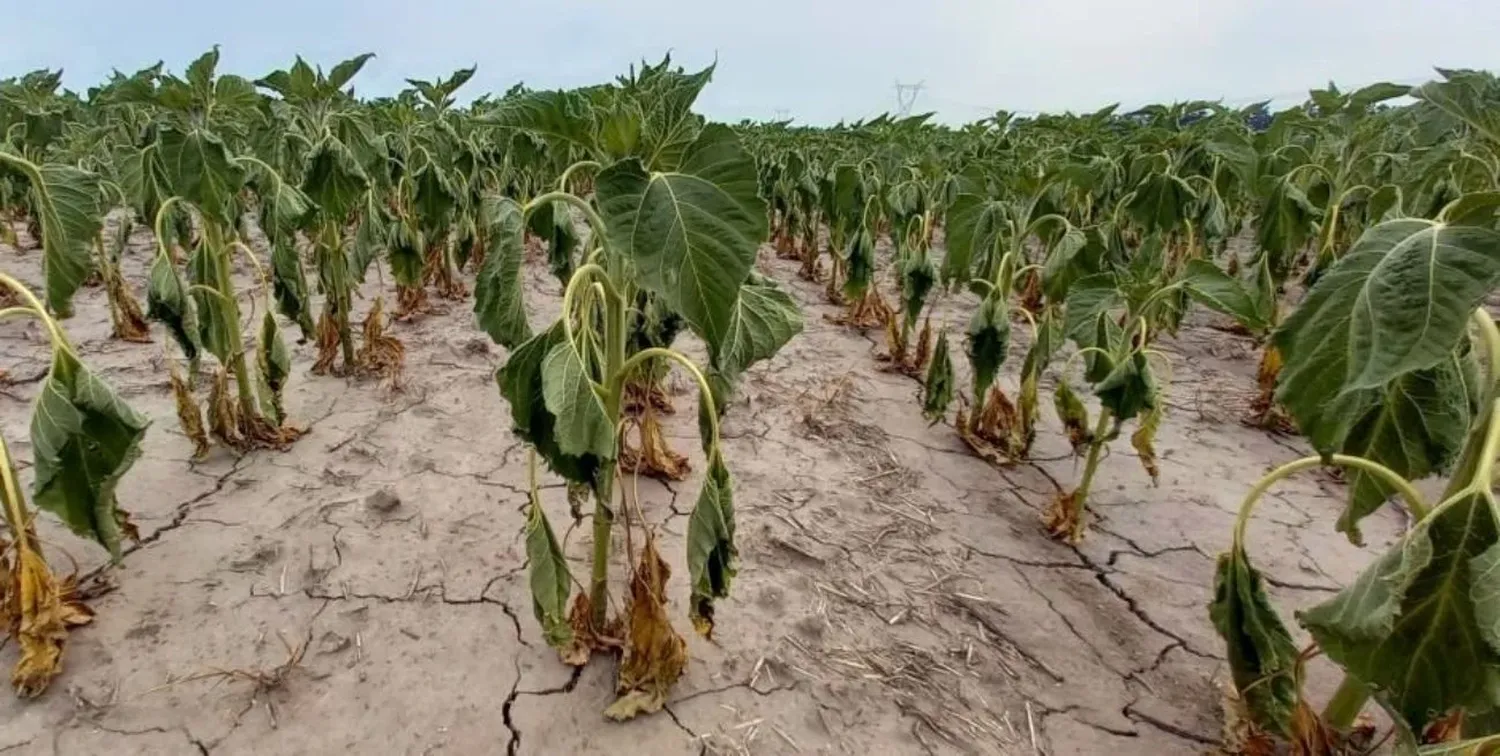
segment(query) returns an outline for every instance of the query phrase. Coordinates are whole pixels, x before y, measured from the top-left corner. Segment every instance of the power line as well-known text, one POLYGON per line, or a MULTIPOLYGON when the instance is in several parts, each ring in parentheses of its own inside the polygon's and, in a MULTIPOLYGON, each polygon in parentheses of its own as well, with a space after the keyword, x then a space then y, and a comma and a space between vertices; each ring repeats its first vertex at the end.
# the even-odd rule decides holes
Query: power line
POLYGON ((894 86, 897 106, 897 116, 902 117, 909 116, 917 98, 925 87, 925 81, 920 81, 915 84, 904 84, 897 79, 894 86))

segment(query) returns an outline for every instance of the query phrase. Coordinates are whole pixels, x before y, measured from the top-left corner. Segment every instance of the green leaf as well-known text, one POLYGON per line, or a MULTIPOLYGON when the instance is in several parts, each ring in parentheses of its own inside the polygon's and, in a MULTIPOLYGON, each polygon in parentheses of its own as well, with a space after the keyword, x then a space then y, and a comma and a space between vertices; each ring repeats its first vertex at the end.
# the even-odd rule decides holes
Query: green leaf
POLYGON ((534 487, 530 492, 526 528, 526 549, 528 560, 528 570, 534 614, 550 647, 560 649, 565 647, 574 639, 568 616, 568 602, 572 588, 572 577, 555 533, 542 508, 537 491, 534 487))
POLYGON ((197 341, 223 364, 229 365, 236 340, 233 335, 240 325, 237 319, 230 311, 226 299, 218 292, 225 262, 222 250, 212 250, 206 240, 193 249, 188 261, 189 281, 198 288, 191 291, 197 315, 198 330, 197 341))
POLYGON ((580 354, 573 345, 562 340, 551 348, 542 362, 542 387, 546 409, 556 418, 555 433, 559 449, 565 454, 576 456, 592 455, 604 459, 615 459, 615 428, 600 396, 587 373, 580 354))
MULTIPOLYGON (((1472 419, 1465 377, 1454 358, 1436 367, 1403 375, 1379 392, 1370 392, 1372 403, 1353 424, 1340 452, 1380 463, 1407 480, 1418 480, 1441 470, 1460 452, 1472 419)), ((1346 533, 1355 544, 1362 544, 1358 523, 1397 492, 1382 479, 1360 469, 1347 471, 1348 501, 1337 523, 1338 532, 1346 533)))
POLYGON ((1335 597, 1298 615, 1327 656, 1360 681, 1381 691, 1380 701, 1414 732, 1422 732, 1430 719, 1458 707, 1481 713, 1495 706, 1487 684, 1500 667, 1500 627, 1480 624, 1479 617, 1493 618, 1495 594, 1500 593, 1500 554, 1495 547, 1500 536, 1489 491, 1464 495, 1436 511, 1410 529, 1404 538, 1335 597))
POLYGON ((1185 213, 1197 199, 1197 194, 1185 180, 1169 173, 1154 173, 1147 176, 1136 188, 1133 196, 1126 206, 1126 211, 1149 232, 1167 233, 1176 229, 1185 220, 1185 213))
POLYGON ((310 199, 299 189, 283 180, 280 175, 264 166, 255 165, 251 171, 249 184, 258 196, 260 204, 260 226, 272 244, 279 242, 295 243, 295 232, 305 229, 314 209, 310 199))
POLYGON ((486 236, 489 248, 476 278, 474 310, 479 326, 497 343, 511 349, 532 337, 527 318, 523 294, 521 269, 524 258, 524 231, 521 208, 513 200, 503 197, 485 197, 483 215, 488 221, 486 236))
POLYGON ((238 220, 238 193, 245 183, 245 171, 231 160, 228 148, 217 135, 202 129, 182 131, 172 127, 164 127, 160 130, 157 145, 165 179, 172 195, 182 197, 195 206, 207 219, 232 228, 238 220))
POLYGON ((1293 257, 1314 233, 1314 225, 1322 213, 1312 206, 1302 189, 1290 181, 1287 175, 1272 181, 1257 223, 1257 242, 1262 249, 1270 253, 1273 271, 1280 277, 1285 275, 1293 257))
POLYGON ((392 221, 388 235, 388 258, 393 277, 399 286, 416 287, 422 285, 422 272, 424 264, 424 243, 420 232, 415 230, 405 221, 398 219, 392 221))
POLYGON ((537 208, 529 215, 528 224, 531 233, 547 242, 549 269, 565 287, 575 268, 575 253, 582 240, 577 231, 568 205, 563 202, 552 202, 537 208))
POLYGON ((1128 358, 1117 361, 1108 375, 1095 386, 1095 393, 1103 407, 1110 410, 1118 422, 1123 422, 1154 408, 1158 401, 1155 379, 1144 352, 1135 350, 1128 358))
POLYGON ((105 210, 101 200, 99 180, 96 175, 70 166, 55 164, 34 165, 0 149, 0 166, 15 165, 25 174, 31 189, 35 214, 41 226, 45 296, 46 305, 60 318, 71 317, 73 296, 89 272, 91 265, 91 246, 101 229, 105 210))
POLYGON ((314 327, 311 314, 312 310, 308 285, 300 258, 292 240, 281 240, 272 243, 271 265, 273 292, 279 312, 299 325, 304 339, 312 338, 314 327))
POLYGON ((714 450, 695 506, 690 516, 687 537, 687 558, 691 588, 690 616, 696 629, 706 637, 710 637, 713 629, 714 599, 728 597, 731 580, 736 573, 737 551, 734 544, 735 526, 731 476, 718 452, 714 450))
POLYGON ((912 255, 901 261, 899 270, 901 286, 902 309, 907 328, 914 327, 925 306, 926 300, 937 280, 937 270, 927 255, 918 253, 912 255))
POLYGON ((1023 362, 1022 375, 1039 377, 1065 342, 1065 337, 1057 315, 1052 309, 1047 309, 1036 321, 1032 343, 1023 362))
POLYGON ((1452 72, 1447 81, 1426 83, 1412 90, 1412 96, 1430 103, 1450 115, 1462 121, 1489 140, 1492 145, 1500 145, 1500 114, 1494 106, 1493 100, 1485 96, 1485 75, 1474 72, 1452 72))
POLYGON ((166 255, 157 255, 150 270, 147 292, 147 316, 164 324, 189 360, 196 360, 201 348, 197 312, 194 300, 187 295, 187 290, 176 269, 166 255))
POLYGON ((1500 746, 1500 735, 1488 735, 1486 736, 1454 742, 1422 746, 1417 749, 1417 756, 1492 756, 1500 746))
POLYGON ((586 96, 575 91, 557 90, 520 93, 508 96, 489 111, 475 118, 476 123, 520 130, 574 144, 591 151, 596 149, 594 117, 586 96))
POLYGON ((1069 224, 1062 234, 1047 252, 1042 269, 1043 292, 1051 300, 1061 300, 1065 298, 1069 289, 1079 272, 1076 263, 1080 253, 1087 245, 1087 236, 1083 231, 1069 224))
POLYGON ((947 252, 942 265, 942 276, 945 284, 966 283, 972 274, 973 260, 990 252, 1005 227, 1007 216, 1006 206, 1002 202, 971 194, 960 194, 949 208, 946 216, 947 252))
MULTIPOLYGON (((770 358, 803 329, 802 315, 794 300, 773 281, 752 273, 750 279, 740 288, 726 336, 721 343, 710 351, 710 363, 730 386, 754 363, 770 358)), ((724 412, 729 397, 715 395, 716 407, 720 413, 724 412)))
POLYGON ((364 53, 341 62, 333 67, 327 78, 327 86, 334 90, 341 90, 363 67, 370 59, 376 56, 372 53, 364 53))
POLYGON ((1452 202, 1442 210, 1439 220, 1452 225, 1469 225, 1494 228, 1497 212, 1500 212, 1500 191, 1468 192, 1452 202))
POLYGON ((596 484, 596 474, 604 467, 606 460, 590 454, 579 456, 562 453, 555 432, 557 418, 546 407, 544 387, 543 362, 555 345, 566 344, 564 329, 559 322, 514 349, 503 366, 495 374, 500 392, 510 405, 514 433, 535 447, 554 472, 575 483, 596 484))
POLYGON ((256 363, 261 383, 263 411, 278 423, 284 420, 281 397, 283 389, 291 371, 291 354, 282 336, 274 315, 269 312, 264 312, 256 346, 256 363))
POLYGON ((355 210, 360 209, 370 185, 370 178, 352 151, 340 140, 330 135, 320 140, 307 155, 301 190, 320 208, 324 220, 343 221, 355 210))
POLYGON ((1226 655, 1235 687, 1256 725, 1285 737, 1292 737, 1294 715, 1300 697, 1298 676, 1299 650, 1266 594, 1261 575, 1251 564, 1243 549, 1236 547, 1218 557, 1213 600, 1209 609, 1211 621, 1226 645, 1226 655))
POLYGON ((98 541, 118 560, 126 513, 117 509, 116 488, 119 480, 140 455, 140 441, 151 421, 128 406, 105 384, 65 349, 56 351, 50 372, 39 397, 31 426, 31 439, 34 451, 33 500, 37 507, 57 515, 75 534, 98 541))
POLYGON ((953 401, 955 377, 946 330, 942 330, 938 337, 923 384, 923 416, 934 424, 943 420, 949 407, 953 401))
POLYGON ((973 388, 976 407, 983 404, 987 393, 1007 355, 1011 333, 1008 300, 1005 292, 996 289, 991 291, 982 301, 971 317, 967 329, 967 353, 973 372, 973 388))
POLYGON ((759 245, 767 236, 765 203, 759 196, 755 164, 741 148, 733 130, 721 125, 709 125, 686 151, 678 171, 647 174, 637 160, 622 161, 607 168, 596 177, 596 194, 614 252, 632 260, 641 286, 662 296, 670 308, 682 315, 712 350, 725 339, 733 317, 737 292, 750 272, 759 245))
POLYGON ((1261 332, 1269 327, 1269 313, 1262 311, 1260 298, 1240 280, 1230 276, 1209 260, 1196 259, 1188 261, 1182 280, 1186 291, 1198 302, 1216 311, 1233 317, 1243 326, 1253 332, 1261 332))
POLYGON ((349 246, 347 254, 349 272, 356 282, 363 283, 370 265, 379 258, 386 246, 389 220, 380 209, 372 204, 368 204, 349 246))
POLYGON ((1286 360, 1276 398, 1289 410, 1315 447, 1326 454, 1338 448, 1373 392, 1403 374, 1435 366, 1447 358, 1464 335, 1468 317, 1500 280, 1500 233, 1475 227, 1455 227, 1423 220, 1405 219, 1385 222, 1366 231, 1353 247, 1316 283, 1278 331, 1274 341, 1286 360))
POLYGON ((845 256, 847 276, 842 289, 843 295, 851 301, 857 301, 865 296, 874 277, 875 259, 874 240, 868 229, 860 228, 857 232, 851 235, 845 256))
POLYGON ((1065 304, 1064 331, 1067 337, 1072 339, 1081 346, 1099 346, 1108 349, 1108 345, 1096 343, 1095 334, 1097 320, 1102 315, 1108 315, 1111 310, 1124 305, 1114 274, 1100 273, 1079 279, 1069 288, 1065 304))

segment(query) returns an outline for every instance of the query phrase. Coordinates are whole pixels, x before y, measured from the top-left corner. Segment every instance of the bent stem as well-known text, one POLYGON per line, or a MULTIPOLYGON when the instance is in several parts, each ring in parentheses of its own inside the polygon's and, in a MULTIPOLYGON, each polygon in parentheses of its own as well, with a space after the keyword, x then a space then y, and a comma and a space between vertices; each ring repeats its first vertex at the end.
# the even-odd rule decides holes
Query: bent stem
MULTIPOLYGON (((1432 511, 1418 491, 1403 477, 1381 464, 1356 456, 1333 454, 1326 461, 1320 456, 1305 457, 1285 464, 1266 474, 1252 487, 1243 500, 1236 519, 1233 538, 1234 549, 1243 550, 1247 528, 1254 508, 1260 499, 1275 483, 1298 472, 1328 464, 1354 468, 1373 475, 1392 487, 1404 499, 1414 522, 1424 520, 1432 511)), ((1337 729, 1346 729, 1351 726, 1369 698, 1371 692, 1366 685, 1351 675, 1346 674, 1338 689, 1323 710, 1323 720, 1337 729)))
POLYGON ((24 302, 24 306, 8 308, 4 311, 6 317, 16 314, 25 309, 44 324, 50 338, 54 359, 58 350, 63 351, 76 358, 76 352, 55 319, 49 315, 41 301, 23 284, 4 272, 0 272, 0 285, 15 292, 24 302))
POLYGON ((1105 408, 1101 411, 1092 436, 1082 478, 1074 494, 1072 526, 1071 536, 1075 541, 1083 536, 1085 525, 1086 500, 1100 460, 1100 453, 1105 443, 1105 435, 1108 430, 1112 414, 1109 409, 1105 408))

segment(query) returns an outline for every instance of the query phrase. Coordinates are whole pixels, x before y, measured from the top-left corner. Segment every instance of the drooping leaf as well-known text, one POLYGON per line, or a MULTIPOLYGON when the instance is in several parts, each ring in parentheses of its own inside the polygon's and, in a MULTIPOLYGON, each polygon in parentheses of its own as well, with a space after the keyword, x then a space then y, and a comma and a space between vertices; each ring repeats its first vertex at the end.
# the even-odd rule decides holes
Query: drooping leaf
POLYGON ((147 316, 164 324, 189 360, 197 360, 201 348, 197 312, 194 300, 188 296, 187 289, 174 266, 166 255, 157 255, 150 270, 147 292, 147 316))
POLYGON ((289 319, 297 323, 305 340, 313 337, 312 307, 309 297, 309 288, 300 258, 290 240, 272 242, 271 266, 273 291, 278 311, 289 319))
POLYGON ((1055 243, 1050 246, 1043 264, 1042 277, 1043 291, 1048 298, 1055 301, 1064 299, 1072 284, 1079 274, 1077 263, 1080 253, 1087 245, 1087 235, 1081 230, 1069 225, 1055 243))
POLYGON ((42 388, 32 420, 31 437, 34 453, 33 501, 37 507, 57 515, 75 534, 96 540, 118 560, 125 531, 125 513, 117 508, 116 489, 119 480, 140 455, 140 441, 151 421, 122 401, 115 392, 64 348, 55 352, 51 370, 42 388))
POLYGON ((1137 188, 1126 209, 1148 232, 1168 233, 1177 228, 1184 220, 1186 211, 1197 199, 1196 193, 1184 179, 1170 173, 1152 173, 1146 177, 1137 188))
POLYGON ((1154 377, 1144 351, 1135 351, 1129 357, 1117 361, 1109 374, 1095 386, 1095 393, 1104 408, 1108 409, 1119 422, 1126 421, 1144 412, 1154 409, 1159 401, 1154 377))
POLYGON ((1311 288, 1302 304, 1287 318, 1274 339, 1286 362, 1276 395, 1317 449, 1326 453, 1338 449, 1374 393, 1402 374, 1435 366, 1447 358, 1464 334, 1469 315, 1500 280, 1500 232, 1474 227, 1455 227, 1418 219, 1401 219, 1374 226, 1311 288))
POLYGON ((379 258, 386 246, 390 223, 383 213, 372 206, 367 208, 350 243, 347 255, 349 272, 355 282, 363 283, 370 265, 379 258))
POLYGON ((1500 668, 1500 628, 1478 622, 1480 615, 1494 619, 1494 596, 1500 595, 1500 554, 1493 499, 1486 491, 1462 496, 1414 525, 1399 542, 1335 597, 1299 614, 1299 621, 1307 628, 1326 655, 1358 680, 1382 691, 1378 700, 1414 732, 1422 732, 1430 718, 1460 707, 1479 713, 1495 706, 1489 683, 1500 668))
POLYGON ((945 419, 946 413, 954 398, 955 376, 947 336, 947 330, 943 330, 938 337, 923 384, 923 415, 933 424, 945 419))
POLYGON ((926 254, 915 254, 900 262, 900 273, 902 308, 907 328, 914 327, 921 314, 928 296, 937 280, 937 269, 926 254))
POLYGON ((1259 332, 1269 327, 1269 313, 1261 311, 1261 300, 1242 281, 1227 274, 1211 261, 1200 259, 1188 260, 1182 279, 1186 291, 1198 302, 1218 312, 1231 316, 1246 328, 1254 332, 1259 332))
POLYGON ((736 572, 737 551, 734 544, 735 526, 731 476, 716 449, 712 454, 699 496, 690 517, 687 538, 687 559, 691 589, 690 616, 696 630, 706 637, 711 637, 714 626, 714 599, 728 597, 730 582, 736 572))
POLYGON ((1260 247, 1270 254, 1273 271, 1280 277, 1285 275, 1294 255, 1311 237, 1314 231, 1314 224, 1321 214, 1311 203, 1302 189, 1285 176, 1272 181, 1257 226, 1257 241, 1260 247))
POLYGON ((1122 306, 1124 302, 1113 274, 1101 273, 1077 279, 1069 289, 1065 304, 1064 333, 1081 346, 1105 346, 1096 343, 1095 334, 1097 321, 1101 315, 1107 316, 1112 309, 1122 306))
POLYGON ((527 318, 522 290, 521 266, 524 259, 524 231, 521 208, 512 199, 501 197, 486 197, 484 215, 489 222, 485 237, 490 245, 476 279, 474 311, 480 327, 498 344, 511 348, 531 338, 532 334, 527 318))
POLYGON ((323 218, 341 223, 354 211, 361 208, 370 184, 369 176, 348 146, 338 138, 328 135, 316 143, 307 155, 301 190, 320 210, 323 218))
MULTIPOLYGON (((1471 420, 1466 378, 1452 359, 1436 367, 1403 375, 1378 392, 1370 392, 1372 402, 1353 424, 1340 450, 1344 454, 1362 457, 1381 464, 1406 479, 1417 480, 1437 472, 1456 456, 1463 445, 1471 420)), ((1358 522, 1377 509, 1397 492, 1380 478, 1360 469, 1347 471, 1348 499, 1336 527, 1358 545, 1361 541, 1358 522)))
POLYGON ((732 321, 737 291, 748 275, 759 244, 767 237, 765 203, 759 196, 755 163, 743 152, 733 131, 721 125, 708 125, 685 153, 677 171, 648 174, 637 160, 623 161, 608 167, 597 176, 596 193, 614 252, 626 256, 635 265, 640 285, 662 296, 670 307, 685 318, 697 334, 713 348, 725 339, 732 321))
POLYGON ((500 392, 510 405, 513 430, 518 437, 532 444, 554 472, 575 483, 595 485, 597 472, 604 466, 605 460, 590 454, 579 456, 561 452, 556 433, 557 417, 547 409, 544 388, 543 362, 555 346, 566 343, 564 330, 559 322, 517 347, 511 352, 503 366, 497 370, 496 379, 500 392))
POLYGON ((868 230, 862 227, 858 231, 851 235, 845 257, 847 275, 842 290, 844 296, 853 302, 864 297, 874 277, 875 257, 874 240, 868 230))
POLYGON ((387 237, 388 245, 387 253, 392 275, 398 285, 408 287, 417 287, 421 285, 424 260, 424 241, 420 232, 403 220, 397 219, 392 221, 387 237))
POLYGON ((1444 208, 1439 219, 1453 225, 1470 225, 1494 228, 1497 213, 1500 213, 1500 191, 1484 191, 1465 194, 1444 208))
POLYGON ((975 194, 960 194, 948 209, 947 218, 947 251, 942 268, 942 277, 945 284, 966 284, 972 273, 973 262, 993 248, 1005 225, 1006 217, 1006 208, 1004 204, 975 194))
POLYGON ((1010 304, 1004 292, 997 289, 991 291, 969 319, 968 336, 968 346, 969 364, 974 372, 974 400, 976 404, 982 402, 989 391, 1010 346, 1010 304))
POLYGON ((91 266, 91 245, 102 227, 104 212, 101 200, 99 181, 97 175, 69 166, 49 163, 36 166, 6 152, 0 152, 0 166, 19 165, 30 186, 34 212, 41 227, 45 304, 60 318, 72 317, 72 296, 86 278, 91 266))
POLYGON ((218 135, 200 128, 185 131, 165 126, 159 132, 157 148, 166 181, 172 195, 182 197, 195 206, 206 218, 227 228, 234 226, 238 218, 237 196, 246 181, 246 171, 232 161, 228 148, 218 135))
POLYGON ((200 288, 192 289, 190 293, 197 316, 198 329, 197 342, 226 366, 230 364, 235 341, 234 334, 239 325, 237 318, 230 313, 228 300, 219 292, 223 275, 227 275, 222 250, 211 249, 207 239, 196 247, 189 256, 188 265, 189 281, 192 285, 200 288))
POLYGON ((604 459, 615 459, 615 429, 599 394, 594 387, 580 355, 574 345, 563 340, 550 348, 541 365, 543 395, 546 408, 556 419, 554 431, 559 448, 564 454, 575 456, 591 455, 604 459))
POLYGON ((520 130, 574 144, 589 150, 595 150, 595 130, 593 113, 585 96, 574 91, 537 91, 514 94, 507 97, 490 110, 474 119, 478 123, 520 130))
POLYGON ((687 662, 686 643, 675 631, 666 612, 666 587, 671 571, 657 550, 654 538, 648 533, 639 564, 632 573, 625 625, 625 647, 619 668, 617 688, 621 696, 605 710, 605 717, 618 721, 628 720, 640 714, 657 712, 663 706, 671 687, 683 672, 687 662))
POLYGON ((1412 96, 1430 103, 1450 115, 1460 120, 1481 134, 1493 144, 1500 144, 1500 115, 1493 106, 1493 100, 1486 98, 1483 89, 1481 74, 1473 72, 1455 72, 1445 81, 1429 82, 1411 90, 1412 96))
POLYGON ((1226 654, 1235 688, 1257 726, 1288 738, 1293 734, 1293 718, 1299 699, 1299 682, 1297 678, 1298 649, 1266 593, 1261 575, 1251 564, 1243 549, 1236 547, 1218 557, 1213 600, 1209 609, 1211 621, 1226 645, 1226 654))
POLYGON ((568 602, 572 588, 572 578, 559 542, 542 508, 537 490, 532 489, 529 496, 526 530, 526 547, 529 579, 534 615, 541 626, 548 645, 559 650, 566 648, 574 637, 568 616, 568 602))
MULTIPOLYGON (((720 344, 710 349, 710 360, 717 373, 732 387, 745 370, 755 363, 772 356, 803 329, 802 315, 794 300, 773 281, 752 272, 746 283, 740 289, 725 337, 720 344)), ((715 394, 716 406, 721 413, 726 409, 729 397, 715 394)))

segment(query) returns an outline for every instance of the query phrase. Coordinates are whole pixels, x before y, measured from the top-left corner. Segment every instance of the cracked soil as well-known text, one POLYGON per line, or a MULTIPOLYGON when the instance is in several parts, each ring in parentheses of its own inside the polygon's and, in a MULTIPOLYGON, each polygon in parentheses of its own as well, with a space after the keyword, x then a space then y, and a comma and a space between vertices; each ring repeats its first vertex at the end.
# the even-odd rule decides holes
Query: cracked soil
MULTIPOLYGON (((289 451, 234 455, 220 446, 199 463, 176 423, 159 330, 154 346, 111 341, 103 289, 84 289, 67 328, 86 360, 155 423, 118 495, 143 535, 118 566, 43 516, 53 564, 67 570, 66 550, 89 576, 97 620, 70 636, 63 675, 35 702, 0 695, 0 754, 460 753, 465 754, 1161 754, 1210 752, 1219 739, 1225 663, 1207 614, 1215 555, 1226 546, 1239 497, 1267 469, 1306 453, 1301 443, 1240 425, 1237 413, 1254 387, 1255 346, 1199 316, 1162 347, 1172 356, 1171 407, 1158 437, 1162 482, 1155 488, 1124 440, 1112 444, 1094 489, 1090 536, 1076 548, 1046 539, 1040 515, 1059 485, 1070 485, 1080 471, 1046 397, 1033 462, 998 468, 974 456, 950 426, 923 421, 914 380, 879 369, 880 332, 860 333, 829 322, 821 290, 764 248, 760 268, 784 283, 803 306, 807 327, 777 357, 752 369, 723 425, 726 458, 735 477, 740 569, 731 598, 720 605, 714 642, 695 637, 687 620, 683 536, 703 463, 696 439, 695 396, 673 375, 677 413, 667 418, 667 438, 695 464, 692 478, 669 485, 641 478, 638 495, 675 570, 671 609, 693 657, 664 712, 619 725, 601 715, 613 697, 614 661, 603 657, 575 672, 546 647, 531 611, 522 543, 527 464, 491 375, 505 356, 473 324, 469 300, 392 328, 408 349, 404 389, 311 374, 312 345, 300 345, 284 402, 293 422, 309 430, 289 451)), ((1275 598, 1288 610, 1322 599, 1369 560, 1333 530, 1343 486, 1316 473, 1287 481, 1260 507, 1250 546, 1275 598)), ((47 358, 38 326, 14 320, 0 327, 0 426, 30 479, 27 423, 47 358)), ((533 325, 556 315, 559 287, 539 263, 524 270, 533 325)), ((6 269, 37 287, 41 255, 21 230, 22 250, 0 247, 6 269)), ((139 230, 124 261, 131 287, 142 297, 152 240, 139 230)), ((965 293, 938 301, 934 318, 959 336, 975 301, 965 293)), ((1400 528, 1399 514, 1387 510, 1366 522, 1368 549, 1383 548, 1400 528)), ((560 532, 570 523, 564 488, 549 475, 541 496, 560 532)), ((572 527, 565 548, 582 576, 591 528, 572 527)), ((1020 326, 1002 382, 1010 390, 1027 341, 1020 326)), ((383 288, 373 270, 357 318, 383 288)))

